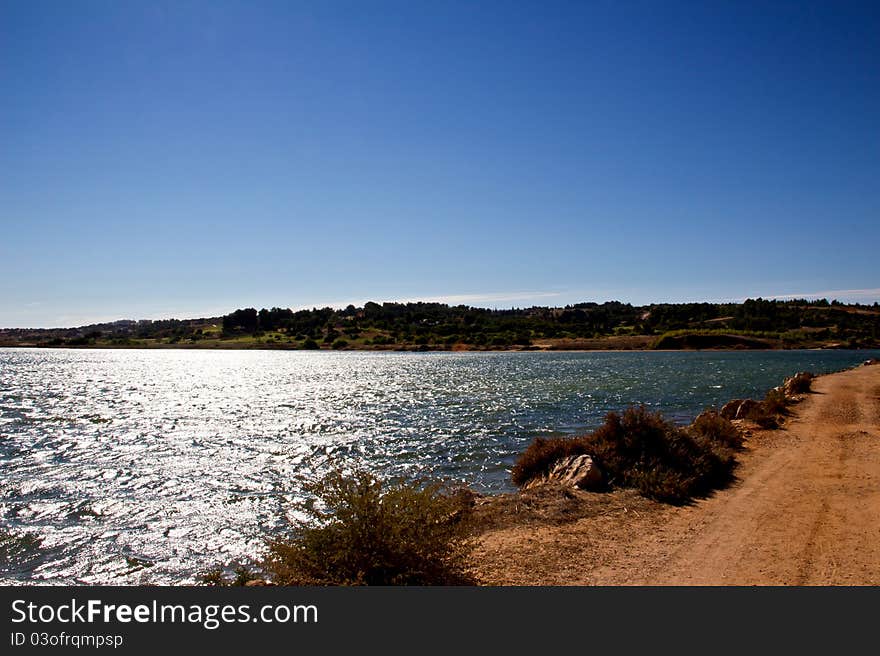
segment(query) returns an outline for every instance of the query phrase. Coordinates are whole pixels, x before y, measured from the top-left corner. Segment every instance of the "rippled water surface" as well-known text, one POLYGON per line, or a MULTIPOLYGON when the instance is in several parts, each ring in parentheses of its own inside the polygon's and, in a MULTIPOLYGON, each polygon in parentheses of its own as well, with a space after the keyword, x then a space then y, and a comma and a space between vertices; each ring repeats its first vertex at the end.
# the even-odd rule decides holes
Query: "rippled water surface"
POLYGON ((357 460, 383 474, 453 478, 485 491, 509 490, 508 471, 515 457, 534 436, 577 432, 599 424, 605 412, 641 401, 685 422, 705 407, 739 397, 760 395, 797 370, 824 372, 846 368, 879 353, 843 351, 632 353, 399 353, 155 350, 54 350, 0 349, 0 577, 7 582, 140 584, 191 581, 210 566, 258 554, 267 535, 284 526, 305 481, 326 470, 331 462, 357 460))

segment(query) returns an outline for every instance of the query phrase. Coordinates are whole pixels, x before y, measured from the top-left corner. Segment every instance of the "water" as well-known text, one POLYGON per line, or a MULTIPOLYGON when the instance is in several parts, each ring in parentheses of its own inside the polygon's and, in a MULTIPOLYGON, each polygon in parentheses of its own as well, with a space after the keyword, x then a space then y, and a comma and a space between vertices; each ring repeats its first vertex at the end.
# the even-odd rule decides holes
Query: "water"
POLYGON ((606 412, 642 402, 681 422, 688 421, 705 407, 739 397, 758 396, 798 370, 825 372, 847 368, 879 353, 866 351, 547 353, 344 353, 261 351, 0 349, 0 577, 7 583, 65 583, 153 584, 190 582, 211 566, 260 554, 265 537, 297 517, 294 502, 302 499, 302 484, 336 463, 360 462, 385 475, 426 476, 458 481, 488 492, 510 490, 508 471, 517 454, 535 437, 579 432, 598 425, 606 412))

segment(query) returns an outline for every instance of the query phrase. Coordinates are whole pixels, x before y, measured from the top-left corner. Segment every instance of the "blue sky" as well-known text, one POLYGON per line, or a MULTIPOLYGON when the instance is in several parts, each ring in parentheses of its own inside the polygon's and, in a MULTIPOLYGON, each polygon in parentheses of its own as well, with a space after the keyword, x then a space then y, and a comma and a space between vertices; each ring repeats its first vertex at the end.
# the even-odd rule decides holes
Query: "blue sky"
POLYGON ((613 2, 1 2, 0 16, 0 326, 57 326, 120 318, 198 317, 248 306, 306 306, 382 300, 430 299, 502 307, 613 299, 635 302, 738 299, 752 296, 815 295, 870 302, 880 300, 880 7, 877 3, 613 2))

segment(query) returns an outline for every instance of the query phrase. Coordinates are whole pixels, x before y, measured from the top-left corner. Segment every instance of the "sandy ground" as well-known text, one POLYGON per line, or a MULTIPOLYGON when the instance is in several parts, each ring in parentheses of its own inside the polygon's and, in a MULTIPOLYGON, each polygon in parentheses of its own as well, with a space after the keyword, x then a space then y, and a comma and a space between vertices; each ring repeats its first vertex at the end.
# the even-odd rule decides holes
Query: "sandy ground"
POLYGON ((867 366, 815 379, 812 393, 794 407, 782 430, 755 432, 748 438, 734 485, 683 508, 651 502, 626 491, 607 494, 577 493, 569 502, 570 518, 510 523, 482 534, 474 559, 478 580, 493 585, 880 585, 880 366, 867 366))

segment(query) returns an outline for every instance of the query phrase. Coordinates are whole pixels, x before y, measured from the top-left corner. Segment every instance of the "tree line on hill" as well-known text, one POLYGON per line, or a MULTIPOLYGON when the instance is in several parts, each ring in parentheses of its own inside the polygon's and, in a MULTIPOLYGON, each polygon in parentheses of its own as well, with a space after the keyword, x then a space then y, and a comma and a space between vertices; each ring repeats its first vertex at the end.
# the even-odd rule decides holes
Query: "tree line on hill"
POLYGON ((622 302, 582 303, 560 307, 536 307, 500 310, 438 303, 367 302, 363 307, 293 309, 283 308, 241 308, 221 317, 183 320, 137 321, 127 320, 68 329, 40 330, 14 329, 0 330, 0 344, 32 343, 43 346, 136 345, 140 339, 172 343, 193 343, 207 340, 252 342, 256 340, 299 348, 407 345, 445 348, 460 343, 474 348, 526 347, 538 340, 574 340, 632 336, 664 336, 676 331, 701 331, 703 335, 734 333, 774 339, 790 346, 813 340, 833 340, 850 347, 872 347, 880 345, 880 309, 879 305, 845 304, 836 301, 772 300, 757 298, 738 303, 686 303, 637 306, 622 302))
POLYGON ((529 345, 534 339, 595 338, 616 335, 660 335, 670 331, 694 329, 725 330, 740 333, 790 334, 809 329, 815 334, 835 335, 852 340, 877 340, 880 306, 850 305, 824 300, 818 302, 765 300, 758 298, 739 303, 695 303, 637 306, 614 301, 602 303, 581 303, 560 308, 538 307, 523 309, 496 310, 438 303, 366 303, 361 309, 352 305, 340 310, 329 308, 295 311, 288 309, 240 309, 223 317, 222 330, 225 335, 256 334, 280 331, 304 339, 335 340, 342 335, 356 337, 366 332, 381 333, 396 343, 500 345, 529 345))

